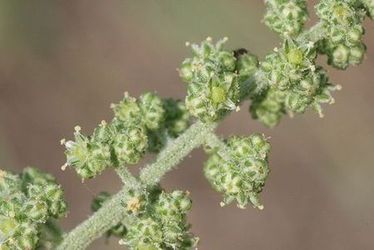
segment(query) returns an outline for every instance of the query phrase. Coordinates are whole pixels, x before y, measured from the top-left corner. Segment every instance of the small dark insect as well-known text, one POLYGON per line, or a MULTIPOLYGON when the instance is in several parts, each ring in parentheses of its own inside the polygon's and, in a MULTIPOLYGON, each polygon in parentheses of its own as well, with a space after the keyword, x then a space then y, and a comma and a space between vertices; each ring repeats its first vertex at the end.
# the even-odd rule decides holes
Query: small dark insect
POLYGON ((240 48, 235 50, 234 51, 234 55, 237 60, 241 55, 246 54, 249 52, 244 48, 240 48))

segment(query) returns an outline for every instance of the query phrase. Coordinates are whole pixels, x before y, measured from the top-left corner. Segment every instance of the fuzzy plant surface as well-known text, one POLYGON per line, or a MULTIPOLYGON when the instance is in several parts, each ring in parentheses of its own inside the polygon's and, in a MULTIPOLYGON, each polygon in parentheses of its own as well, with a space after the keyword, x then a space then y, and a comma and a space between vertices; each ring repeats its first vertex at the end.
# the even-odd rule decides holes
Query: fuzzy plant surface
POLYGON ((122 100, 112 105, 113 117, 111 121, 102 121, 92 133, 86 135, 80 126, 75 126, 73 139, 60 141, 65 148, 66 162, 61 169, 73 168, 82 180, 93 178, 108 169, 116 171, 124 186, 116 194, 100 193, 92 202, 93 215, 69 232, 61 232, 56 223, 57 219, 65 215, 67 211, 62 189, 52 176, 33 168, 27 168, 18 175, 4 170, 0 171, 0 250, 39 249, 77 250, 86 248, 96 239, 104 235, 108 237, 118 237, 118 243, 132 250, 196 249, 200 238, 192 234, 187 218, 192 202, 187 191, 174 190, 170 192, 163 189, 159 183, 166 173, 174 169, 195 148, 203 146, 209 157, 203 166, 202 172, 215 190, 222 194, 222 206, 234 203, 241 209, 251 206, 260 210, 264 208, 260 196, 270 171, 269 162, 270 145, 266 136, 258 133, 246 136, 234 136, 222 139, 213 132, 220 122, 233 111, 238 112, 243 101, 250 100, 249 112, 252 117, 270 128, 276 126, 285 115, 301 114, 310 109, 322 116, 322 104, 334 104, 333 92, 341 87, 329 81, 326 69, 316 63, 319 55, 326 55, 328 65, 340 70, 359 64, 363 61, 366 49, 362 39, 364 34, 363 22, 365 17, 374 18, 374 0, 322 0, 314 7, 319 20, 311 29, 303 26, 308 19, 307 2, 303 0, 265 0, 267 10, 263 23, 281 36, 281 44, 261 60, 246 49, 228 50, 224 47, 228 39, 224 38, 215 42, 210 37, 198 44, 186 44, 192 48, 192 55, 183 61, 179 68, 179 75, 188 88, 185 100, 163 98, 153 92, 146 92, 136 99, 126 92, 122 100), (154 161, 141 168, 138 176, 132 175, 129 170, 147 154, 154 154, 154 161))

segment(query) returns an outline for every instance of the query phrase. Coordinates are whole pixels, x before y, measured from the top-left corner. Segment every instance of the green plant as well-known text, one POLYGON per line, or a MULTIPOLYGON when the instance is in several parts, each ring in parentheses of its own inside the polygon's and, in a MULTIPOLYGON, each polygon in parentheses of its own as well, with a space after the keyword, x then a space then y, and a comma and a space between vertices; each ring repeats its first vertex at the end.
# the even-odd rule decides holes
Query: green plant
POLYGON ((82 179, 93 178, 109 167, 114 169, 124 183, 119 193, 113 195, 103 192, 92 203, 93 215, 70 232, 63 234, 55 224, 55 220, 66 213, 67 207, 63 199, 63 191, 55 182, 54 178, 33 168, 27 168, 19 175, 4 171, 0 171, 0 249, 84 249, 94 240, 104 234, 120 237, 120 243, 137 250, 164 249, 191 249, 197 245, 198 239, 190 233, 186 215, 192 206, 187 192, 180 191, 166 192, 159 186, 159 180, 195 148, 203 145, 210 156, 204 167, 204 174, 215 189, 223 195, 222 206, 234 202, 240 209, 250 205, 259 209, 263 208, 259 197, 269 173, 268 161, 270 146, 265 135, 255 134, 245 137, 231 137, 223 140, 213 133, 219 122, 232 111, 239 111, 241 102, 250 99, 251 103, 249 110, 253 117, 269 127, 275 127, 284 115, 302 113, 311 107, 322 116, 321 104, 335 102, 331 94, 340 87, 330 83, 326 71, 316 63, 317 55, 326 54, 329 64, 338 69, 345 69, 349 66, 359 64, 363 59, 366 48, 362 41, 364 30, 362 23, 366 15, 374 18, 374 0, 321 0, 316 6, 319 22, 309 29, 304 29, 304 24, 308 18, 305 0, 264 0, 268 8, 264 19, 265 24, 282 36, 282 47, 275 49, 260 62, 256 57, 244 49, 229 51, 224 49, 226 38, 214 43, 210 37, 200 44, 191 44, 193 55, 182 63, 178 72, 187 86, 187 95, 185 101, 160 98, 157 94, 148 92, 135 99, 126 92, 122 101, 111 106, 115 117, 109 122, 102 121, 90 136, 85 136, 78 125, 75 129, 74 140, 60 141, 66 148, 66 164, 61 168, 72 167, 82 179), (157 153, 155 161, 143 167, 137 177, 131 175, 127 168, 137 163, 147 153, 157 153))

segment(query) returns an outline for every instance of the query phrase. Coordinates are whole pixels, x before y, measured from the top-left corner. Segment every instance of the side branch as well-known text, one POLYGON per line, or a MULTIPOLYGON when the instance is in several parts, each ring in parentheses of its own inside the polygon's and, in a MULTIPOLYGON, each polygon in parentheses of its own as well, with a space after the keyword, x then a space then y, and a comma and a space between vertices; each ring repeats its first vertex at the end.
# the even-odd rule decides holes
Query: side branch
POLYGON ((206 135, 212 132, 217 125, 216 123, 209 124, 205 124, 199 121, 194 124, 184 133, 174 140, 169 142, 165 148, 158 156, 154 163, 143 168, 140 173, 140 179, 142 183, 149 185, 153 185, 159 182, 161 178, 165 173, 169 171, 175 166, 186 156, 195 148, 200 146, 205 141, 206 135))

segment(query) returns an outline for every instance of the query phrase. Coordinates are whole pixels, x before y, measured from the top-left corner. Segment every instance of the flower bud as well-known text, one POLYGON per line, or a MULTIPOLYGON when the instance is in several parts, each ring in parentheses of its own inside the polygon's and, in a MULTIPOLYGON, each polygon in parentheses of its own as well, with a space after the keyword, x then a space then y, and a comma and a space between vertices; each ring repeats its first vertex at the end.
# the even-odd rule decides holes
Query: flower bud
POLYGON ((266 0, 267 11, 265 15, 264 20, 265 24, 272 30, 276 32, 285 37, 291 37, 299 34, 301 31, 308 17, 306 2, 305 0, 266 0))
POLYGON ((161 98, 155 94, 150 92, 147 92, 140 97, 140 102, 139 106, 142 111, 143 115, 143 121, 148 129, 153 130, 159 129, 164 119, 165 110, 164 110, 163 106, 163 102, 161 98))
POLYGON ((222 40, 213 45, 210 38, 198 45, 194 44, 192 46, 194 57, 185 60, 182 64, 182 70, 180 70, 181 78, 188 82, 188 93, 185 101, 187 109, 192 115, 205 122, 210 122, 219 120, 227 111, 235 109, 239 101, 239 83, 237 74, 235 73, 236 63, 236 59, 233 53, 223 50, 222 47, 226 39, 222 40), (193 75, 187 78, 184 72, 187 68, 191 68, 187 75, 193 75))
POLYGON ((223 204, 228 204, 235 200, 237 201, 239 207, 244 208, 249 202, 255 207, 261 207, 258 196, 261 191, 269 172, 268 163, 268 154, 270 150, 270 146, 262 134, 255 134, 248 137, 231 137, 226 141, 225 158, 220 156, 220 149, 213 153, 205 164, 204 171, 205 175, 215 189, 224 194, 224 199, 223 204))
POLYGON ((169 135, 174 138, 175 138, 184 132, 190 125, 190 116, 188 112, 184 103, 185 102, 179 101, 181 100, 166 99, 165 101, 164 99, 165 119, 165 126, 167 130, 169 135))

